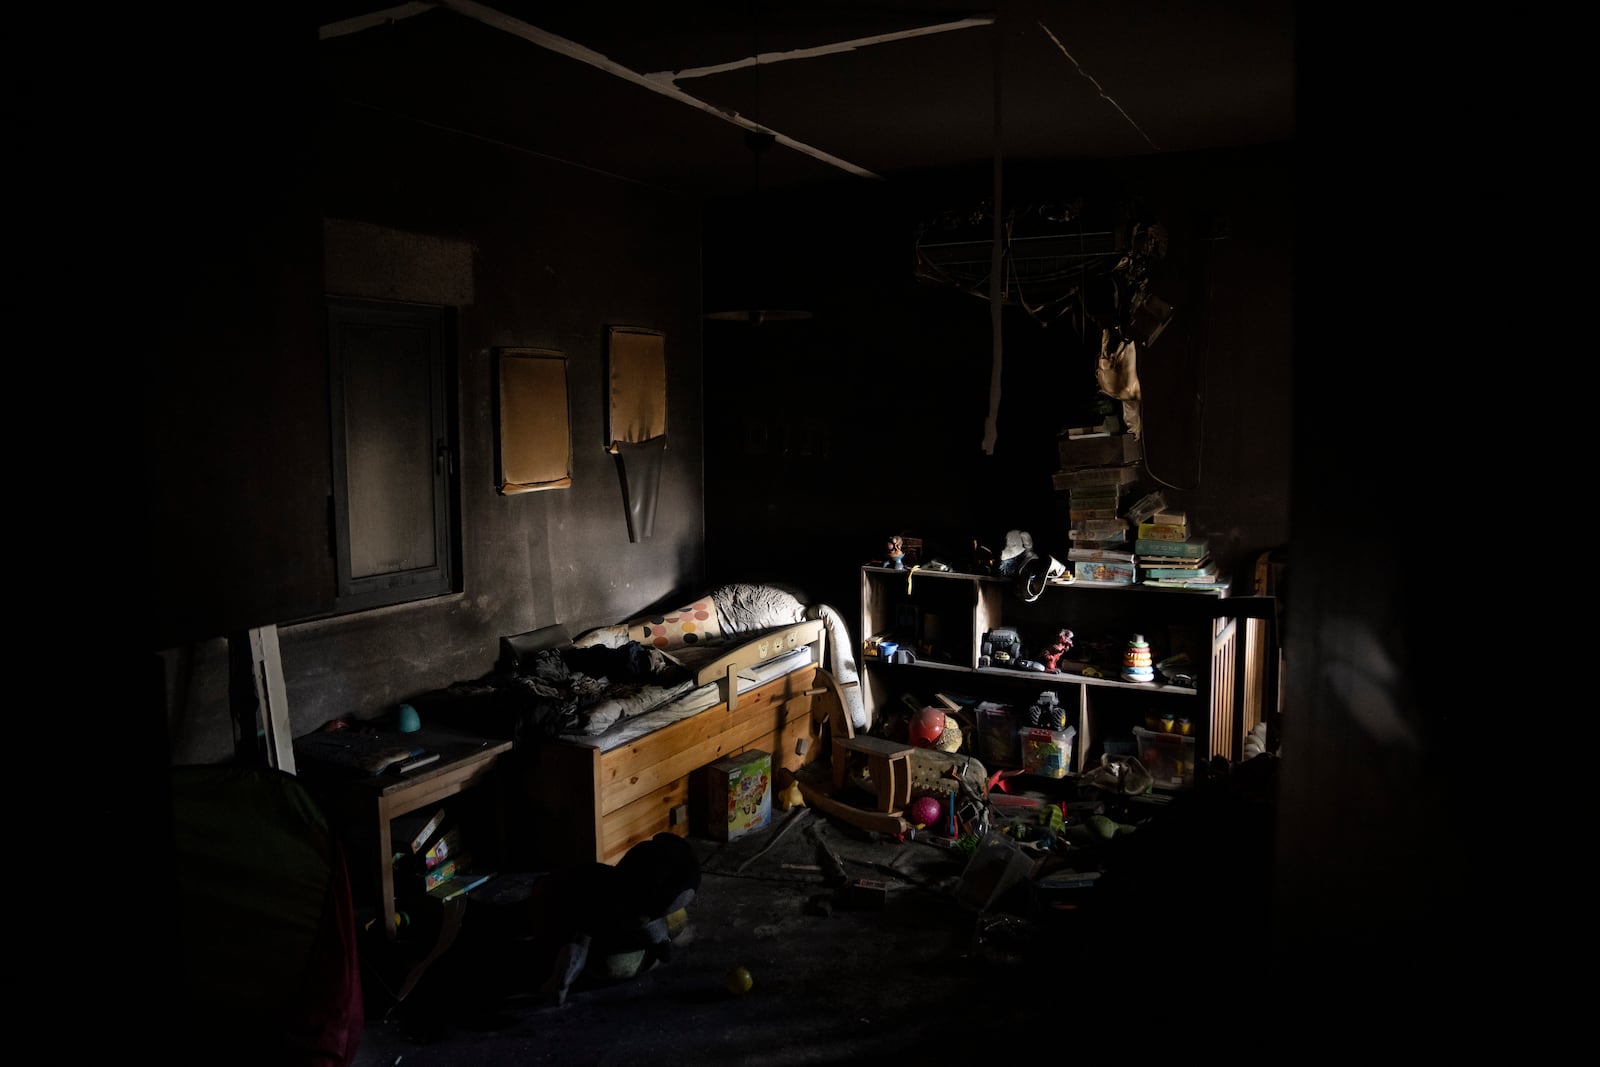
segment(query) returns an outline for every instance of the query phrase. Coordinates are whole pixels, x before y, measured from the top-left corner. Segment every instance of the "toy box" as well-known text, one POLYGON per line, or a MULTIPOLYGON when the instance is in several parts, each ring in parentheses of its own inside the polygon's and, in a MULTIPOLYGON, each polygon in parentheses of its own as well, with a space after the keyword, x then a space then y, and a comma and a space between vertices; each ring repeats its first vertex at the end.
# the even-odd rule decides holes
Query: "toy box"
POLYGON ((713 838, 726 841, 733 840, 769 825, 772 816, 771 779, 771 754, 763 750, 749 750, 713 763, 708 768, 708 832, 713 838))
POLYGON ((1195 738, 1178 734, 1152 731, 1134 726, 1133 731, 1137 745, 1138 758, 1152 776, 1156 787, 1169 789, 1193 787, 1194 780, 1195 738))

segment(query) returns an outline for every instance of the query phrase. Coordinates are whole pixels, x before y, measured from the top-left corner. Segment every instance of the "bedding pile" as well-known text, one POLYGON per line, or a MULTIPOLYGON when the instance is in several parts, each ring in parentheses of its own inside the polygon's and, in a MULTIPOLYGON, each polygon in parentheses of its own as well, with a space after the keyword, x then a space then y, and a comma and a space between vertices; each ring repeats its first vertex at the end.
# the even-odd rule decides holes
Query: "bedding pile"
POLYGON ((519 741, 566 736, 596 736, 619 722, 670 702, 696 688, 689 670, 659 650, 629 640, 617 646, 571 646, 543 649, 524 658, 516 669, 498 668, 476 680, 455 683, 434 695, 443 713, 463 727, 485 736, 506 737, 519 741))
POLYGON ((733 583, 714 588, 708 595, 671 613, 650 616, 627 623, 600 627, 581 634, 573 643, 580 647, 621 647, 630 642, 645 642, 672 655, 693 659, 700 650, 734 644, 733 639, 808 620, 821 620, 826 633, 826 667, 843 689, 852 723, 858 730, 869 727, 858 685, 859 677, 853 653, 854 645, 843 617, 828 604, 806 604, 793 593, 773 584, 733 583))

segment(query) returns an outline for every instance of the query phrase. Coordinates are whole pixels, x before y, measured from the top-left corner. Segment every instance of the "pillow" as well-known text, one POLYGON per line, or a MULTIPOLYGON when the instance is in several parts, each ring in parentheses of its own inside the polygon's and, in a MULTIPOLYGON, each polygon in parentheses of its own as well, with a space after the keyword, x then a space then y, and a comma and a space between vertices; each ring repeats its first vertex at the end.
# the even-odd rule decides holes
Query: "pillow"
POLYGON ((706 596, 673 611, 642 617, 626 624, 628 639, 650 647, 667 650, 715 641, 722 636, 716 609, 711 597, 706 596))

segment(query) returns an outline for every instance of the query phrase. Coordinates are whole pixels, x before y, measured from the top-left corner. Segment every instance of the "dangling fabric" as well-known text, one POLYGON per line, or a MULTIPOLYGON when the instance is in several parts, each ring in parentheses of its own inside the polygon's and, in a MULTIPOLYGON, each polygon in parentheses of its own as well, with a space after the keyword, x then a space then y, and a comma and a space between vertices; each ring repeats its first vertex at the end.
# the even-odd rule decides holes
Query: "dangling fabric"
POLYGON ((638 542, 652 535, 666 438, 666 393, 665 337, 660 331, 627 327, 611 327, 609 333, 610 382, 609 451, 616 455, 624 494, 630 541, 638 542))
POLYGON ((637 543, 652 536, 659 492, 660 479, 666 440, 664 435, 637 444, 617 442, 614 447, 622 481, 630 541, 637 543))
POLYGON ((1101 342, 1096 373, 1098 387, 1105 395, 1122 401, 1122 418, 1127 429, 1137 440, 1141 433, 1141 392, 1136 366, 1136 347, 1132 340, 1121 340, 1112 348, 1109 330, 1102 330, 1101 342))

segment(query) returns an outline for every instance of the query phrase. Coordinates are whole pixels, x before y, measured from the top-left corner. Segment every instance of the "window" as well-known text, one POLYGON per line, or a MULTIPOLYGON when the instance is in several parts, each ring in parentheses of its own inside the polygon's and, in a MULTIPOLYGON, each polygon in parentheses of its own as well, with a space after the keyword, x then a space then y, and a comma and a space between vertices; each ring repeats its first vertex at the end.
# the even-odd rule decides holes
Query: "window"
POLYGON ((337 581, 335 611, 343 613, 455 592, 459 574, 452 386, 454 375, 449 309, 435 306, 329 297, 330 400, 333 478, 332 512, 337 581))

